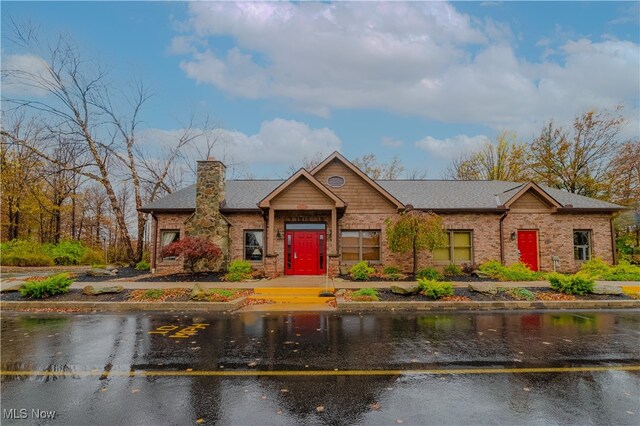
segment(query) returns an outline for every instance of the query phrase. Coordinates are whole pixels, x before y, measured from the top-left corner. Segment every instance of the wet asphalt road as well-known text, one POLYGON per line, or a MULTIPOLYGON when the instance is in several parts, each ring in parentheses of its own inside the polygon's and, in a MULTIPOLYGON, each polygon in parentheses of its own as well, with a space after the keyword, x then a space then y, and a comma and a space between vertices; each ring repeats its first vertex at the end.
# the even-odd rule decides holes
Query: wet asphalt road
POLYGON ((563 312, 425 314, 421 313, 359 314, 258 314, 211 315, 137 314, 118 315, 2 314, 1 381, 2 425, 17 424, 104 425, 219 424, 259 425, 336 424, 456 424, 575 424, 640 425, 640 311, 563 312), (37 419, 33 410, 56 411, 54 419, 37 419))

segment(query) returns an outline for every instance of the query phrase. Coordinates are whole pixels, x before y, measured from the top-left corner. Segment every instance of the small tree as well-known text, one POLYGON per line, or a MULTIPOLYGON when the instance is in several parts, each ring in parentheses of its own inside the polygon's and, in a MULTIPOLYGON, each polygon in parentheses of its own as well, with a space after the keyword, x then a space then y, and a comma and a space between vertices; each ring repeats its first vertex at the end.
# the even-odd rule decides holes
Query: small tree
POLYGON ((196 263, 202 260, 217 261, 222 254, 222 250, 216 245, 207 240, 196 237, 187 237, 183 239, 172 243, 162 249, 162 257, 175 256, 182 256, 187 267, 192 272, 194 272, 196 263))
POLYGON ((415 210, 405 211, 395 218, 389 218, 385 221, 386 227, 387 244, 390 250, 395 253, 406 253, 413 250, 413 273, 416 274, 417 270, 417 263, 418 251, 424 249, 432 250, 446 246, 448 236, 443 230, 443 223, 441 217, 432 212, 423 212, 415 210))

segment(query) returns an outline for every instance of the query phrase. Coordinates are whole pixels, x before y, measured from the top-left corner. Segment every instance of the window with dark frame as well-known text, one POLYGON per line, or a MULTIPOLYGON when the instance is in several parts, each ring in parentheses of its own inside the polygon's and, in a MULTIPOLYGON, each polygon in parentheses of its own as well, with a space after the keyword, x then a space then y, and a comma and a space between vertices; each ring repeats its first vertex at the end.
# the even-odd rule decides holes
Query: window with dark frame
POLYGON ((433 260, 437 262, 462 263, 468 263, 472 262, 472 251, 473 231, 452 230, 447 231, 449 237, 447 246, 445 247, 433 250, 433 260))
POLYGON ((263 257, 264 250, 263 241, 263 230, 244 230, 244 259, 251 261, 262 261, 263 257))
POLYGON ((573 230, 574 252, 574 259, 580 261, 585 261, 590 260, 591 256, 591 230, 573 230))
POLYGON ((343 230, 341 233, 341 240, 340 244, 343 262, 351 262, 355 263, 363 260, 375 263, 381 260, 380 240, 381 230, 343 230))
MULTIPOLYGON (((179 241, 180 237, 180 230, 160 230, 160 253, 162 253, 162 249, 170 244, 174 242, 179 241)), ((176 260, 177 256, 162 257, 162 261, 167 261, 176 260)))

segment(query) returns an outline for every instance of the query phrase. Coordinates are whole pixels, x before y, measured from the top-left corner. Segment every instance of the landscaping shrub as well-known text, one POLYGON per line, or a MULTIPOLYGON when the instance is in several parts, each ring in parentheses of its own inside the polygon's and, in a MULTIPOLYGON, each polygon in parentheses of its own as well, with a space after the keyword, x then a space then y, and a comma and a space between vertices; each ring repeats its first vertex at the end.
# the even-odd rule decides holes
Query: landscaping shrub
POLYGON ((51 257, 44 253, 42 246, 40 244, 24 240, 12 240, 12 241, 0 244, 0 264, 4 266, 53 266, 54 263, 51 257))
POLYGON ((580 271, 586 274, 592 278, 608 281, 640 281, 640 266, 632 264, 626 261, 621 260, 618 265, 612 266, 603 261, 601 258, 594 258, 582 264, 580 271))
POLYGON ((416 274, 416 278, 419 279, 431 280, 440 281, 444 278, 443 277, 435 268, 430 267, 426 267, 424 268, 419 270, 416 274))
POLYGON ((68 273, 62 273, 60 274, 54 275, 39 281, 28 281, 20 290, 20 292, 23 297, 36 298, 43 298, 58 294, 67 293, 73 281, 68 273))
POLYGON ((533 271, 524 264, 522 263, 518 263, 507 266, 502 265, 500 262, 493 260, 480 265, 478 269, 482 272, 490 276, 490 277, 504 281, 532 281, 542 279, 544 275, 542 273, 533 271))
POLYGON ((418 284, 420 288, 420 293, 427 297, 435 300, 445 296, 452 296, 454 293, 453 287, 451 283, 432 280, 426 279, 418 279, 418 284))
POLYGON ((214 261, 220 258, 222 251, 218 246, 205 239, 197 237, 188 237, 171 243, 164 247, 162 251, 161 257, 182 256, 187 267, 192 273, 195 269, 196 263, 202 260, 209 260, 214 261))
POLYGON ((378 292, 376 289, 370 288, 362 288, 350 294, 352 300, 359 301, 379 301, 378 292))
POLYGON ((149 271, 150 269, 150 264, 146 260, 142 260, 136 264, 135 269, 141 271, 149 271))
POLYGON ((154 300, 159 299, 164 295, 164 290, 160 289, 149 289, 144 291, 143 296, 144 299, 154 300))
POLYGON ((242 260, 234 260, 230 263, 227 274, 225 276, 225 280, 231 282, 242 281, 251 278, 252 270, 252 266, 250 262, 242 260))
POLYGON ((445 266, 443 270, 445 276, 453 276, 460 275, 463 273, 462 269, 459 265, 453 264, 448 264, 450 265, 445 266))
POLYGON ((53 260, 49 257, 43 254, 30 254, 27 253, 23 254, 3 254, 1 264, 4 266, 53 266, 54 264, 53 260))
POLYGON ((594 280, 586 272, 579 272, 570 276, 557 273, 552 273, 547 276, 550 283, 550 287, 554 290, 568 294, 577 295, 583 295, 592 292, 594 284, 594 280))
POLYGON ((519 300, 535 300, 536 296, 534 292, 530 290, 523 288, 512 288, 508 290, 508 292, 511 296, 519 300))
POLYGON ((581 265, 580 270, 585 273, 592 277, 596 278, 601 276, 610 274, 612 271, 612 267, 601 259, 603 258, 597 257, 589 260, 585 262, 581 265))
POLYGON ((63 240, 56 244, 45 244, 43 247, 44 251, 53 259, 56 265, 76 265, 81 263, 85 254, 86 249, 80 241, 72 240, 63 240))
POLYGON ((382 271, 384 275, 389 275, 400 274, 401 272, 399 268, 395 266, 385 266, 382 271))
POLYGON ((374 267, 370 267, 366 261, 361 261, 351 267, 349 273, 352 279, 357 280, 367 280, 375 271, 374 267))
POLYGON ((86 265, 101 264, 105 263, 105 258, 104 253, 90 248, 86 248, 84 254, 81 259, 80 264, 86 265))

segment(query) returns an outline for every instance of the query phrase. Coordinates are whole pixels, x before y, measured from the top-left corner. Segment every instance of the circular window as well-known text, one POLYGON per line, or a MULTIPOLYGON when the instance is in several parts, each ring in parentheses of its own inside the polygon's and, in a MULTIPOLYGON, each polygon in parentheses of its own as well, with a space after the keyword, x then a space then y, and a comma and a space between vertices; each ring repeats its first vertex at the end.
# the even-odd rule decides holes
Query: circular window
POLYGON ((327 181, 329 186, 332 187, 336 188, 341 187, 344 185, 345 181, 344 177, 340 176, 330 176, 327 181))

